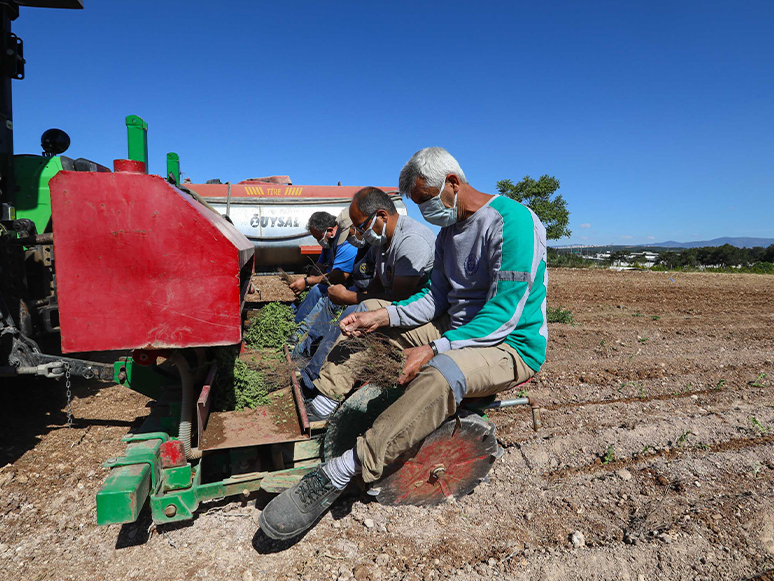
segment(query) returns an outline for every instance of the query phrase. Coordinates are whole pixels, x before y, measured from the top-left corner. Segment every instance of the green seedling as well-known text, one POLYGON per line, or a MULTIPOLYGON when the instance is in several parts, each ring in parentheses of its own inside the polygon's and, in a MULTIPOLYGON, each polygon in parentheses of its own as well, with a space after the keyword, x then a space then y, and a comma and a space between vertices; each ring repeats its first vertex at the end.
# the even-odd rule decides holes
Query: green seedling
POLYGON ((684 433, 678 438, 677 443, 678 447, 682 447, 682 446, 687 440, 690 435, 696 435, 691 431, 687 431, 684 433))
POLYGON ((688 383, 685 387, 682 388, 678 391, 674 392, 674 395, 680 395, 682 394, 691 392, 692 388, 692 384, 688 383))
POLYGON ((757 418, 751 416, 750 421, 754 428, 756 428, 762 432, 762 433, 766 433, 771 429, 768 427, 763 425, 757 418))
POLYGON ((632 314, 632 317, 641 317, 645 316, 643 314, 639 312, 636 312, 632 314))
POLYGON ((714 389, 718 391, 724 389, 724 384, 725 386, 726 380, 724 379, 720 379, 717 383, 714 389))
POLYGON ((609 445, 605 453, 602 457, 602 464, 607 464, 615 461, 616 457, 614 447, 613 445, 609 445))
POLYGON ((655 449, 653 446, 649 445, 645 445, 641 453, 642 455, 646 454, 650 451, 655 451, 655 449))
POLYGON ((755 387, 765 387, 765 379, 767 378, 767 374, 765 373, 760 373, 756 379, 752 382, 749 383, 750 386, 755 387))
POLYGON ((651 318, 653 321, 657 321, 660 320, 660 316, 656 315, 652 315, 651 318))
POLYGON ((528 397, 528 393, 527 391, 522 389, 516 394, 517 398, 526 398, 528 397))
POLYGON ((549 323, 574 324, 575 320, 573 315, 570 310, 564 309, 560 307, 555 308, 547 307, 547 318, 549 323))
POLYGON ((645 337, 640 337, 639 339, 638 337, 638 342, 644 344, 648 342, 649 338, 645 337))

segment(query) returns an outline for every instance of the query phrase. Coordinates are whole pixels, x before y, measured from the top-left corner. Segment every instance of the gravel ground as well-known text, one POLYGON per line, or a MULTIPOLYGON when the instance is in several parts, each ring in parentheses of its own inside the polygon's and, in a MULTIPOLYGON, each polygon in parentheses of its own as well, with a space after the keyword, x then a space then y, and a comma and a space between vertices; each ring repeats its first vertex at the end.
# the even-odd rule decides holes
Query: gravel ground
MULTIPOLYGON (((83 381, 74 385, 75 428, 66 428, 64 385, 42 381, 3 386, 0 459, 0 579, 288 579, 427 580, 438 579, 748 579, 774 568, 774 363, 774 276, 554 270, 550 271, 549 304, 571 309, 575 325, 550 324, 548 363, 526 391, 541 401, 544 429, 532 432, 528 410, 511 408, 490 414, 505 454, 495 465, 490 480, 464 499, 431 508, 381 506, 363 496, 343 499, 305 536, 293 543, 273 543, 258 530, 256 519, 269 497, 205 504, 190 523, 154 527, 147 512, 133 525, 97 527, 94 497, 107 473, 101 462, 125 449, 119 439, 146 416, 148 399, 123 388, 83 381)), ((262 297, 284 291, 278 280, 256 276, 262 297)))

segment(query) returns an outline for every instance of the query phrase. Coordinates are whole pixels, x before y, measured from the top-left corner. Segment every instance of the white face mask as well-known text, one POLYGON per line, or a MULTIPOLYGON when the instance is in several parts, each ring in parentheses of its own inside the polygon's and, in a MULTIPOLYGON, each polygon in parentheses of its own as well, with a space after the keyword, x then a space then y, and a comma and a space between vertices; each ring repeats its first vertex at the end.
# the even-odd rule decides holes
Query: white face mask
POLYGON ((353 234, 348 236, 347 241, 350 244, 354 247, 359 249, 364 248, 367 244, 366 240, 357 238, 357 236, 353 234))
POLYGON ((320 246, 324 249, 329 249, 330 245, 329 240, 324 232, 322 237, 319 241, 320 246))
POLYGON ((441 194, 445 186, 446 180, 442 184, 438 195, 418 205, 418 207, 425 220, 434 225, 441 227, 446 227, 455 224, 458 220, 456 203, 457 201, 457 193, 455 192, 454 202, 451 208, 447 208, 441 200, 441 194))
POLYGON ((376 234, 372 229, 374 225, 377 216, 375 215, 370 224, 367 230, 363 233, 364 238, 371 246, 378 247, 383 246, 388 243, 388 239, 386 233, 386 223, 383 223, 382 234, 376 234))

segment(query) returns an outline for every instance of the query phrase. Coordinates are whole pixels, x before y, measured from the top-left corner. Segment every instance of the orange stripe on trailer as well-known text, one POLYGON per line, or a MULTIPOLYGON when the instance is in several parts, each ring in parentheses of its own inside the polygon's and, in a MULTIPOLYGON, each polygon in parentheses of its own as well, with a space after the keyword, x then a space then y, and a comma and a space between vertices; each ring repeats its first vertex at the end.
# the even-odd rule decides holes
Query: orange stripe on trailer
MULTIPOLYGON (((318 186, 314 185, 292 186, 281 184, 272 184, 264 183, 260 185, 231 184, 231 198, 259 197, 266 198, 304 198, 351 199, 362 186, 318 186)), ((186 187, 194 191, 204 198, 228 198, 228 184, 185 184, 186 187)), ((384 191, 390 194, 397 194, 397 187, 382 187, 384 191)))

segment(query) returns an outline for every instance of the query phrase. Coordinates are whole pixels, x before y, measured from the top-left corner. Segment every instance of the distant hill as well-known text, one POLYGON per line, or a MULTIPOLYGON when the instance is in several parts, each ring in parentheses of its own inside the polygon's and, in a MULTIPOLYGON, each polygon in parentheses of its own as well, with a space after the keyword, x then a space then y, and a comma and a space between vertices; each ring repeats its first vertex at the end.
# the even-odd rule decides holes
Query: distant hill
POLYGON ((668 241, 659 243, 644 245, 645 246, 660 247, 683 248, 691 248, 713 246, 721 246, 728 244, 741 248, 745 247, 750 248, 758 246, 761 247, 767 247, 774 243, 774 238, 733 237, 723 237, 705 241, 678 242, 676 241, 668 241))

